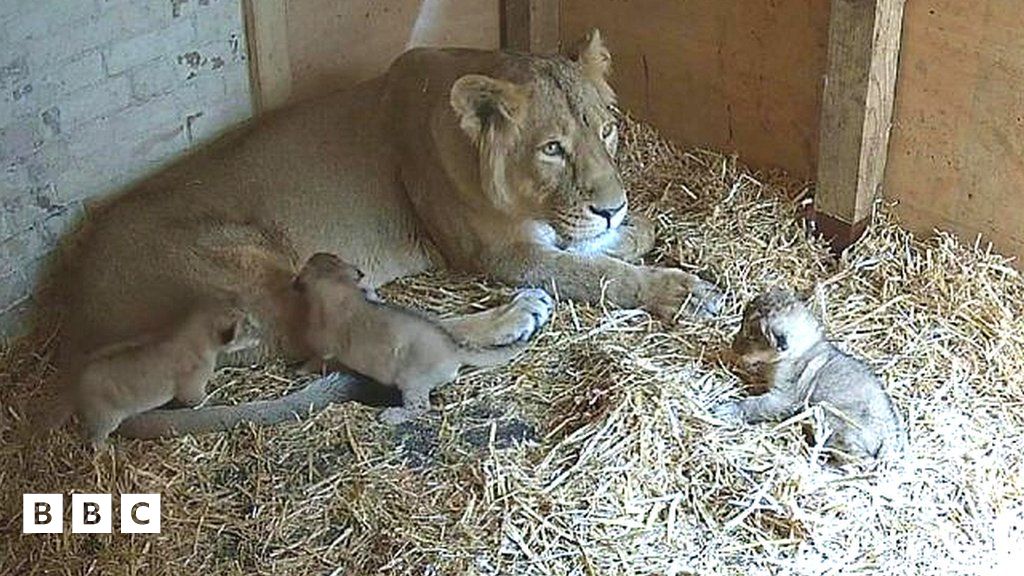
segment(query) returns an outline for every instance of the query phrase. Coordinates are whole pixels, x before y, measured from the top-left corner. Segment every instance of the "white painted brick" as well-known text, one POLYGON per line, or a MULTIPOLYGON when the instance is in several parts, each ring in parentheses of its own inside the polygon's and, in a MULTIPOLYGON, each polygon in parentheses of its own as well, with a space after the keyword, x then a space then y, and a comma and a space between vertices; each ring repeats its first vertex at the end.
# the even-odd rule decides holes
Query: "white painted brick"
MULTIPOLYGON (((173 20, 172 15, 171 0, 95 0, 99 13, 106 14, 111 12, 120 13, 134 10, 141 11, 141 16, 148 20, 153 20, 164 26, 173 20)), ((131 15, 132 19, 140 19, 140 13, 136 12, 131 15)))
POLYGON ((24 5, 16 0, 4 0, 0 2, 0 24, 8 19, 13 18, 16 14, 24 9, 24 5))
POLYGON ((60 239, 70 230, 77 225, 84 213, 84 208, 81 202, 76 201, 66 206, 63 211, 46 219, 43 223, 46 233, 49 237, 52 246, 56 246, 60 239))
POLYGON ((0 129, 0 169, 7 170, 12 166, 20 164, 33 155, 43 145, 44 141, 37 122, 33 120, 21 120, 0 129))
POLYGON ((122 110, 106 119, 98 120, 79 127, 68 135, 69 151, 75 170, 56 176, 56 202, 67 203, 119 188, 149 173, 185 149, 188 143, 184 133, 184 114, 181 107, 181 94, 167 94, 148 102, 122 110))
POLYGON ((5 118, 9 122, 17 118, 24 119, 38 116, 43 110, 59 105, 61 101, 83 89, 97 84, 107 79, 103 70, 102 57, 98 51, 92 50, 62 64, 48 69, 31 81, 32 91, 16 101, 12 99, 10 91, 0 92, 0 126, 4 123, 5 118))
POLYGON ((68 129, 90 120, 107 117, 111 114, 127 107, 132 103, 132 93, 130 79, 126 76, 119 76, 108 79, 101 83, 88 87, 73 94, 60 105, 62 124, 68 129))
POLYGON ((0 60, 0 88, 9 89, 13 88, 23 83, 29 79, 30 71, 27 55, 14 50, 13 47, 5 47, 12 49, 3 51, 3 60, 0 60))
POLYGON ((62 96, 99 82, 105 78, 102 55, 98 50, 91 50, 79 55, 72 59, 43 73, 40 81, 41 89, 55 96, 62 96))
MULTIPOLYGON (((30 188, 31 184, 28 175, 27 170, 24 165, 12 162, 10 163, 0 164, 0 200, 7 197, 23 193, 23 190, 30 188)), ((0 232, 0 239, 4 238, 10 235, 0 232)))
POLYGON ((29 64, 33 74, 38 74, 53 66, 58 66, 80 54, 108 43, 118 37, 119 30, 112 22, 101 18, 91 17, 59 31, 36 38, 26 38, 18 41, 17 45, 27 52, 29 64))
POLYGON ((140 102, 148 100, 171 91, 185 82, 188 74, 187 69, 170 58, 162 57, 155 60, 136 67, 127 72, 131 80, 132 94, 135 101, 140 102))
POLYGON ((4 0, 0 0, 0 331, 10 330, 28 308, 30 290, 46 256, 77 219, 84 203, 133 183, 179 157, 191 145, 198 145, 250 116, 250 99, 240 0, 4 0))
POLYGON ((209 142, 226 131, 240 124, 251 117, 251 111, 246 106, 239 106, 238 102, 232 101, 222 101, 207 105, 202 111, 202 115, 195 118, 189 125, 189 139, 192 146, 197 147, 209 142))
MULTIPOLYGON (((46 66, 57 64, 86 50, 107 45, 118 40, 125 40, 166 28, 179 20, 171 18, 168 3, 161 0, 125 0, 109 7, 105 7, 87 17, 56 28, 43 34, 33 31, 31 26, 21 26, 17 18, 5 25, 4 33, 12 45, 28 50, 33 70, 41 70, 46 66)), ((91 4, 90 0, 60 0, 64 3, 91 4)), ((44 24, 49 15, 41 20, 44 24)))
POLYGON ((31 284, 25 274, 21 270, 17 270, 9 274, 0 278, 0 306, 0 310, 6 311, 16 305, 30 296, 31 292, 31 284))
POLYGON ((232 34, 242 35, 244 26, 240 2, 220 0, 213 0, 205 5, 197 5, 195 16, 196 36, 201 40, 219 40, 228 41, 232 34))
POLYGON ((0 92, 0 129, 12 123, 15 118, 15 105, 13 99, 9 97, 7 91, 0 92))
POLYGON ((210 102, 223 100, 228 97, 226 83, 224 75, 220 73, 215 74, 204 71, 188 81, 187 86, 192 92, 194 96, 192 108, 201 107, 210 102))
MULTIPOLYGON (((28 195, 20 195, 3 199, 0 203, 0 229, 5 233, 6 241, 18 238, 22 238, 11 246, 28 245, 33 251, 28 255, 35 255, 41 249, 35 244, 30 244, 28 240, 37 240, 36 236, 26 237, 21 236, 30 233, 32 226, 46 217, 48 211, 41 208, 35 203, 34 198, 28 195)), ((14 249, 9 247, 8 253, 14 249)), ((0 258, 6 257, 0 254, 0 258)))
MULTIPOLYGON (((46 94, 37 94, 33 87, 32 91, 26 94, 20 94, 17 99, 11 98, 5 101, 7 102, 5 115, 7 119, 0 127, 17 123, 32 119, 41 107, 39 102, 45 99, 46 94)), ((10 98, 11 94, 9 91, 4 94, 10 98)))
POLYGON ((144 103, 121 110, 105 118, 96 120, 78 127, 68 135, 69 149, 71 156, 81 159, 89 157, 101 158, 112 155, 128 146, 145 132, 180 122, 181 114, 177 97, 171 93, 144 103))
POLYGON ((30 228, 0 243, 0 276, 7 276, 22 268, 21 264, 37 257, 49 249, 53 245, 47 246, 46 237, 35 228, 30 228))
POLYGON ((8 37, 14 42, 21 42, 31 39, 48 39, 53 42, 55 34, 60 34, 80 22, 97 13, 97 9, 94 3, 88 0, 32 0, 23 2, 23 9, 18 11, 12 20, 8 22, 8 37))
POLYGON ((158 169, 182 153, 188 148, 188 143, 183 122, 179 122, 149 129, 141 134, 133 141, 130 151, 132 161, 142 167, 138 175, 144 176, 158 169))
POLYGON ((181 19, 167 28, 161 29, 114 44, 108 50, 106 60, 108 74, 115 75, 132 67, 158 58, 162 56, 176 56, 187 51, 195 43, 195 37, 193 23, 188 20, 181 19))
POLYGON ((241 63, 229 67, 225 67, 223 75, 225 87, 225 94, 226 98, 243 106, 249 111, 251 93, 249 71, 246 65, 241 63))

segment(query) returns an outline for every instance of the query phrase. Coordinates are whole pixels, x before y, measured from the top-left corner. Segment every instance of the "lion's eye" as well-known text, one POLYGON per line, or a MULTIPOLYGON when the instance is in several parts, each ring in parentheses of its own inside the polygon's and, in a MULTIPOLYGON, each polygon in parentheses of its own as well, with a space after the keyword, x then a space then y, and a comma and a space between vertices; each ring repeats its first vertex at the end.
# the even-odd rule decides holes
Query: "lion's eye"
POLYGON ((609 139, 614 135, 617 128, 616 124, 613 122, 609 122, 602 126, 601 131, 601 138, 605 140, 609 139))
POLYGON ((565 150, 559 141, 550 141, 541 146, 541 151, 544 155, 552 157, 565 157, 565 150))

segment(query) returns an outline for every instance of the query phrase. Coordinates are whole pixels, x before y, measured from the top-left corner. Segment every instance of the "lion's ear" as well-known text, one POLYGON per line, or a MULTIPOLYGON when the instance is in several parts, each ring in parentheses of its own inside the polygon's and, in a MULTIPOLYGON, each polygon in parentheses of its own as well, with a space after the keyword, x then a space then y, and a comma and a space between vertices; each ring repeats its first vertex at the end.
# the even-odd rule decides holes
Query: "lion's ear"
POLYGON ((579 43, 577 48, 574 52, 574 60, 581 66, 584 76, 596 86, 602 97, 609 105, 614 104, 616 98, 614 92, 606 80, 611 68, 611 55, 605 45, 600 31, 595 27, 586 38, 579 43))
POLYGON ((476 142, 486 128, 503 124, 516 125, 521 121, 529 100, 527 88, 517 84, 481 75, 470 74, 459 78, 452 86, 450 97, 451 106, 459 116, 462 129, 476 142))

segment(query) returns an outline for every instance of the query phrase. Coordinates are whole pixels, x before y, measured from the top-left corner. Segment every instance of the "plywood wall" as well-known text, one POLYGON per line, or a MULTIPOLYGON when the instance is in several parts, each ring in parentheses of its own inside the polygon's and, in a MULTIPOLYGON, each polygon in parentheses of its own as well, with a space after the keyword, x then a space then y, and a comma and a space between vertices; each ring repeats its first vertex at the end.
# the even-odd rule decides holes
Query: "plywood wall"
POLYGON ((382 72, 395 57, 410 46, 456 46, 486 48, 497 48, 499 41, 499 19, 498 0, 333 0, 287 0, 286 5, 287 43, 291 74, 291 92, 293 98, 301 98, 327 89, 351 84, 382 72))
POLYGON ((907 3, 895 115, 886 181, 886 194, 900 202, 899 212, 904 222, 919 233, 929 233, 933 228, 950 229, 970 241, 980 232, 1004 253, 1024 259, 1024 3, 1019 0, 913 0, 907 3))
POLYGON ((781 167, 800 177, 811 178, 815 175, 822 80, 826 62, 828 31, 828 0, 698 0, 676 1, 654 0, 561 0, 562 42, 570 42, 594 26, 601 29, 613 55, 614 83, 624 106, 642 118, 654 123, 668 136, 686 146, 698 145, 739 152, 745 161, 760 167, 781 167))

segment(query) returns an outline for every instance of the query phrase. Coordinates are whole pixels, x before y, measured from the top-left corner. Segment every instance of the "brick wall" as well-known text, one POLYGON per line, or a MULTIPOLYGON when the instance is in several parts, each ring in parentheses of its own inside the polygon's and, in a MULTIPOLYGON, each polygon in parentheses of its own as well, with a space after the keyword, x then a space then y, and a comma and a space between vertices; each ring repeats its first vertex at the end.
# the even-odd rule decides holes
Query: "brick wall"
POLYGON ((39 269, 60 237, 83 211, 83 201, 112 192, 151 172, 251 114, 241 0, 0 0, 0 333, 16 333, 31 302, 30 295, 39 269))

